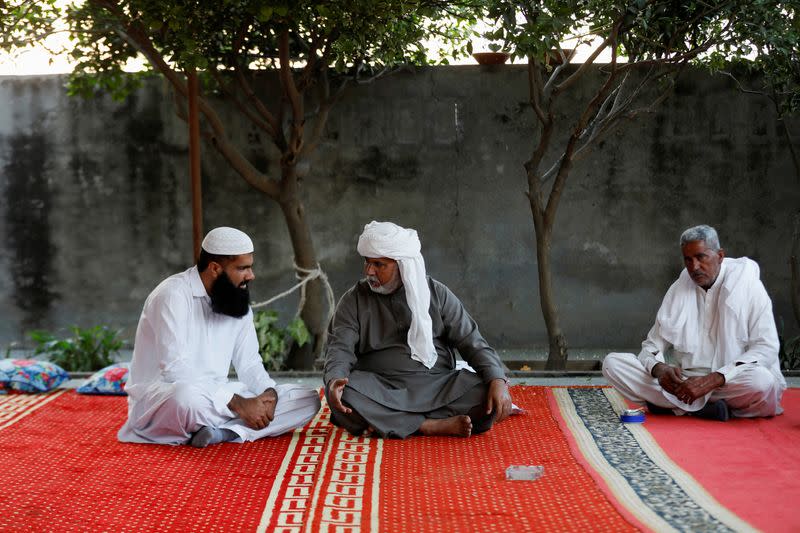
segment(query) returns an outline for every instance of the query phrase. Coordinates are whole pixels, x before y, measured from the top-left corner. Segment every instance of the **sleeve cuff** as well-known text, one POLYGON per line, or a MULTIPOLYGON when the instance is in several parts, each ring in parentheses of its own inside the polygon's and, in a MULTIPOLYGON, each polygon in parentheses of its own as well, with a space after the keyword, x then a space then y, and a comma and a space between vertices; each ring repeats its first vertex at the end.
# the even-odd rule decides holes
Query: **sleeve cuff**
POLYGON ((332 370, 323 376, 323 382, 325 386, 326 390, 327 390, 328 385, 332 380, 337 379, 341 379, 348 378, 350 374, 348 374, 343 371, 332 370))
POLYGON ((751 363, 740 361, 735 361, 724 366, 714 371, 720 373, 725 379, 726 384, 732 379, 743 371, 747 368, 751 366, 751 363))
POLYGON ((662 353, 654 354, 648 351, 643 349, 638 356, 639 361, 642 363, 646 370, 649 375, 652 375, 652 371, 655 366, 659 363, 665 363, 665 361, 662 353))
POLYGON ((487 384, 496 379, 501 379, 508 383, 508 380, 505 375, 502 369, 492 368, 484 371, 483 381, 487 384))
POLYGON ((234 394, 224 388, 220 388, 214 395, 214 406, 217 412, 221 415, 230 418, 236 418, 237 416, 228 406, 234 394))

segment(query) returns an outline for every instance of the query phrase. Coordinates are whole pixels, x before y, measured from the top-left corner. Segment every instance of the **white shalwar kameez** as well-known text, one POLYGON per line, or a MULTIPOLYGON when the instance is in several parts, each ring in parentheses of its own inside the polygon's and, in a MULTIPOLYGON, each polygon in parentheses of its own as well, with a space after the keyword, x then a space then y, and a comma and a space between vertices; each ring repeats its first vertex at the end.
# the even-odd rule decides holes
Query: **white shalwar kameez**
POLYGON ((657 314, 656 320, 647 337, 638 356, 628 353, 609 353, 603 363, 603 375, 628 400, 642 404, 646 401, 658 406, 672 409, 677 414, 698 411, 709 401, 725 400, 734 417, 774 416, 783 412, 780 401, 787 384, 780 371, 778 355, 779 345, 770 299, 760 279, 758 264, 747 258, 724 258, 716 282, 707 291, 695 284, 685 269, 668 291, 657 314), (669 349, 685 377, 703 376, 716 371, 724 376, 725 384, 688 405, 662 389, 651 373, 656 363, 665 362, 664 353, 669 349))
POLYGON ((320 401, 317 391, 296 385, 276 385, 264 368, 258 352, 258 344, 251 310, 243 317, 237 318, 214 312, 196 266, 163 281, 147 299, 138 325, 131 368, 126 389, 128 396, 128 420, 118 432, 118 439, 124 442, 170 444, 184 444, 203 426, 229 429, 237 434, 239 442, 279 435, 304 425, 319 411, 320 401), (273 420, 265 429, 255 430, 247 426, 227 406, 235 393, 243 397, 254 397, 273 386, 279 396, 273 420), (228 381, 228 372, 232 363, 239 381, 228 381))

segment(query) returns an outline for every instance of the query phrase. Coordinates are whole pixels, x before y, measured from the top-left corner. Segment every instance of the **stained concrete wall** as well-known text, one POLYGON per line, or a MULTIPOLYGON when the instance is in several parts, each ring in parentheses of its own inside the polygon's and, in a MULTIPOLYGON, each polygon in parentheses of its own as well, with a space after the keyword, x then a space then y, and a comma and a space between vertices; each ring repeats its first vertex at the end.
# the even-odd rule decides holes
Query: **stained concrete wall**
MULTIPOLYGON (((533 230, 523 168, 535 141, 523 67, 490 68, 461 66, 398 73, 373 84, 353 88, 333 110, 322 145, 302 167, 304 194, 318 255, 338 297, 358 277, 361 263, 354 246, 363 225, 373 219, 389 220, 418 229, 430 274, 447 283, 461 297, 489 340, 502 349, 544 346, 547 338, 539 307, 533 230)), ((800 206, 800 185, 773 111, 765 99, 739 94, 728 80, 690 72, 659 112, 639 119, 610 136, 574 168, 559 210, 553 249, 554 283, 564 329, 571 346, 634 348, 646 333, 664 292, 682 267, 676 240, 683 228, 701 222, 717 226, 729 256, 746 255, 758 260, 779 321, 790 334, 798 331, 790 310, 788 260, 793 215, 800 206)), ((191 264, 191 220, 185 125, 176 117, 169 92, 155 80, 122 104, 103 98, 88 102, 65 96, 62 77, 0 78, 0 243, 0 345, 21 340, 29 329, 105 323, 133 333, 144 298, 160 279, 191 264)), ((256 242, 258 278, 252 288, 258 302, 293 284, 291 248, 279 208, 229 170, 219 156, 205 148, 203 177, 205 226, 234 225, 250 233, 256 242)), ((262 170, 277 173, 277 155, 263 136, 228 110, 231 135, 262 170)), ((589 99, 592 86, 585 82, 558 111, 558 119, 569 119, 589 99)), ((296 297, 276 304, 286 314, 294 311, 296 297)), ((800 143, 800 122, 788 124, 800 143)))

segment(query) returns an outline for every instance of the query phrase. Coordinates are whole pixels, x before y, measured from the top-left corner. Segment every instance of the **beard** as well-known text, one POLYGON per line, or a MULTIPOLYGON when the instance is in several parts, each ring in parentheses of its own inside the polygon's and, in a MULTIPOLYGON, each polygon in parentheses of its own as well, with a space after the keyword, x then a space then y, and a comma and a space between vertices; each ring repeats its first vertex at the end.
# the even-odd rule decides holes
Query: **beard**
POLYGON ((236 287, 224 271, 223 271, 211 287, 210 297, 212 310, 217 313, 239 318, 247 314, 249 310, 250 295, 248 287, 236 287))
POLYGON ((384 284, 374 287, 371 282, 380 283, 379 279, 375 276, 367 276, 368 286, 374 293, 387 295, 394 293, 402 284, 402 279, 398 273, 397 277, 384 284))

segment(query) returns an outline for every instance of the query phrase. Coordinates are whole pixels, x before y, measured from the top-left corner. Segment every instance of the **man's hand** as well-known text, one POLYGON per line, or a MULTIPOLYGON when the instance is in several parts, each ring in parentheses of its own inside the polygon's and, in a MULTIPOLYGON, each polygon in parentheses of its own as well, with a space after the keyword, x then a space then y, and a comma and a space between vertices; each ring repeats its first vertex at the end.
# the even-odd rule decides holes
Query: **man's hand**
POLYGON ((708 393, 724 385, 725 379, 723 375, 718 372, 713 372, 705 376, 693 377, 687 379, 680 384, 673 393, 678 399, 687 404, 691 403, 696 399, 704 396, 708 393))
POLYGON ((259 430, 267 427, 274 417, 274 414, 278 399, 277 394, 274 388, 269 388, 258 396, 251 398, 245 398, 235 394, 227 406, 248 426, 253 429, 259 430))
POLYGON ((677 396, 678 387, 683 384, 684 380, 683 380, 680 368, 671 366, 664 363, 659 362, 652 368, 652 376, 657 379, 660 386, 666 391, 677 396))
POLYGON ((490 382, 487 398, 487 414, 491 413, 495 409, 497 413, 494 423, 499 423, 510 415, 512 411, 512 403, 506 382, 502 379, 495 379, 490 382))
POLYGON ((328 396, 330 407, 338 411, 348 414, 352 412, 352 409, 344 405, 341 400, 344 389, 349 380, 348 378, 338 378, 330 381, 328 385, 328 396))

